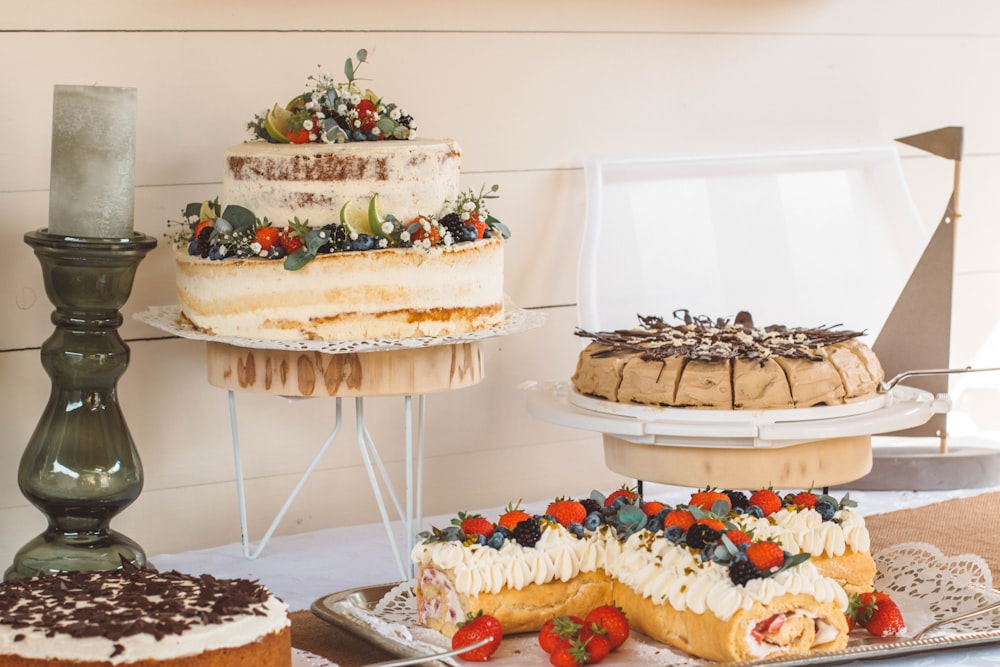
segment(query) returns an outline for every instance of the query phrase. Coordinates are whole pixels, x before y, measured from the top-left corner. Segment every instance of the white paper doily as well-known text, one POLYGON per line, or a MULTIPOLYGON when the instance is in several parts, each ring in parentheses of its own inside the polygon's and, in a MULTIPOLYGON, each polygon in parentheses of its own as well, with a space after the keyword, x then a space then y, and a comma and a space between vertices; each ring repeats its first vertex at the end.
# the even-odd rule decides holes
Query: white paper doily
POLYGON ((329 353, 355 353, 459 344, 518 333, 542 326, 546 320, 544 312, 521 309, 506 305, 503 321, 496 326, 462 334, 417 338, 325 341, 319 340, 271 340, 218 336, 198 331, 182 319, 179 305, 153 306, 134 315, 135 319, 173 335, 188 339, 228 344, 246 348, 310 351, 329 353))
MULTIPOLYGON (((919 645, 928 640, 930 645, 918 647, 923 651, 963 644, 947 644, 946 638, 970 633, 995 632, 1000 625, 1000 610, 942 626, 929 632, 918 643, 906 640, 935 621, 979 608, 1000 600, 1000 592, 993 590, 991 573, 985 561, 976 555, 945 557, 933 544, 909 543, 895 546, 874 555, 878 570, 875 588, 888 592, 901 608, 907 628, 899 637, 882 640, 859 630, 852 634, 843 659, 867 657, 864 652, 883 642, 887 649, 877 657, 891 657, 896 643, 902 656, 906 654, 905 645, 919 645)), ((336 613, 347 615, 384 639, 398 642, 412 652, 414 647, 426 654, 449 649, 450 641, 439 633, 416 625, 416 604, 412 590, 413 582, 405 582, 390 589, 379 599, 366 606, 344 601, 335 603, 336 613)), ((705 667, 717 664, 684 654, 636 633, 628 642, 601 663, 610 667, 643 664, 677 667, 705 667)), ((506 638, 489 662, 500 667, 539 665, 543 657, 533 632, 506 638)), ((794 664, 810 664, 810 658, 799 656, 794 664)), ((779 658, 767 663, 782 664, 783 659, 779 658)))

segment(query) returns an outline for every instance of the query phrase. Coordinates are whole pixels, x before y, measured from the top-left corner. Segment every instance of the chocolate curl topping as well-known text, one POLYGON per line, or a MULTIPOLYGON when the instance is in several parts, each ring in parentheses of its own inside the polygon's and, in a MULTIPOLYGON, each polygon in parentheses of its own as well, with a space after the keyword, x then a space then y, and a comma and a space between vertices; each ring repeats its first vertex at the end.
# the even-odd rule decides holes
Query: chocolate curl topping
POLYGON ((123 649, 118 641, 131 635, 148 634, 159 640, 168 635, 180 634, 194 625, 223 623, 239 615, 264 613, 264 605, 271 594, 257 582, 241 579, 218 579, 209 575, 197 577, 174 571, 163 572, 131 566, 117 570, 90 572, 68 572, 7 581, 0 585, 0 622, 15 629, 32 628, 45 632, 50 637, 61 634, 77 637, 104 637, 112 642, 109 657, 120 654, 123 649))
POLYGON ((821 361, 820 348, 864 335, 861 331, 836 330, 832 327, 796 328, 774 325, 763 328, 754 327, 751 314, 745 311, 738 313, 732 324, 725 318, 710 319, 704 316, 693 316, 683 308, 672 314, 684 324, 669 325, 659 316, 638 316, 641 328, 594 333, 577 329, 575 335, 591 339, 607 348, 591 355, 599 358, 619 355, 625 353, 639 353, 644 360, 651 361, 675 357, 708 361, 738 358, 763 360, 775 356, 821 361))

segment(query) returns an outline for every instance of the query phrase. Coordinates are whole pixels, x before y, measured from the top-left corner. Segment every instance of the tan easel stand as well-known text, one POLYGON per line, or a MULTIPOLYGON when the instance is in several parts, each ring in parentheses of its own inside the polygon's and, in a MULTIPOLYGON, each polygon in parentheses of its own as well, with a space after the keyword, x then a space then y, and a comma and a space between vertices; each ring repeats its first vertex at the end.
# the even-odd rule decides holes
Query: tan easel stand
MULTIPOLYGON (((963 139, 963 127, 947 127, 896 140, 954 162, 953 192, 935 231, 873 347, 889 377, 912 369, 945 369, 949 367, 955 237, 957 222, 960 217, 958 206, 963 139)), ((934 415, 924 424, 876 439, 871 473, 849 485, 853 488, 872 490, 926 490, 986 487, 1000 484, 1000 452, 996 448, 955 446, 949 441, 946 412, 934 415)), ((937 395, 948 393, 949 375, 941 374, 909 378, 906 383, 937 395)))

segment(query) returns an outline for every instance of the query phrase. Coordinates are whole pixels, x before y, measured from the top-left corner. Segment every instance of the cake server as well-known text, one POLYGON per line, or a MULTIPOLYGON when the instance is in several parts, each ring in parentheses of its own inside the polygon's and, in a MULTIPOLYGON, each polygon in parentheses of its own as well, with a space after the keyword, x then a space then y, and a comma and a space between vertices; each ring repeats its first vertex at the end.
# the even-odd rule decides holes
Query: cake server
POLYGON ((434 654, 397 659, 364 665, 364 667, 401 667, 407 665, 417 665, 440 659, 451 657, 479 647, 484 646, 492 640, 490 636, 479 641, 461 648, 434 654))
POLYGON ((980 368, 975 368, 967 366, 962 368, 917 370, 905 371, 898 374, 889 380, 879 384, 878 389, 878 393, 885 393, 891 391, 894 386, 905 378, 917 376, 966 373, 973 372, 1000 371, 1000 367, 980 368))

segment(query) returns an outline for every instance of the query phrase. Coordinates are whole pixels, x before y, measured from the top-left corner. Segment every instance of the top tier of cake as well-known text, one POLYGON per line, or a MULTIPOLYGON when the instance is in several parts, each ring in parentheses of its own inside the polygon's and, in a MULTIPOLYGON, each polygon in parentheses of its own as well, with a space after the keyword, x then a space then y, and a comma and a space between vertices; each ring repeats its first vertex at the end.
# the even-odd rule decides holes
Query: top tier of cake
POLYGON ((461 151, 457 143, 450 139, 415 139, 407 141, 379 141, 332 144, 315 143, 295 145, 249 142, 227 148, 220 201, 222 207, 232 204, 248 208, 259 218, 265 218, 282 227, 295 218, 316 227, 339 222, 339 212, 347 202, 356 202, 364 205, 377 194, 379 208, 407 224, 419 215, 439 218, 447 201, 454 201, 459 191, 461 151))

